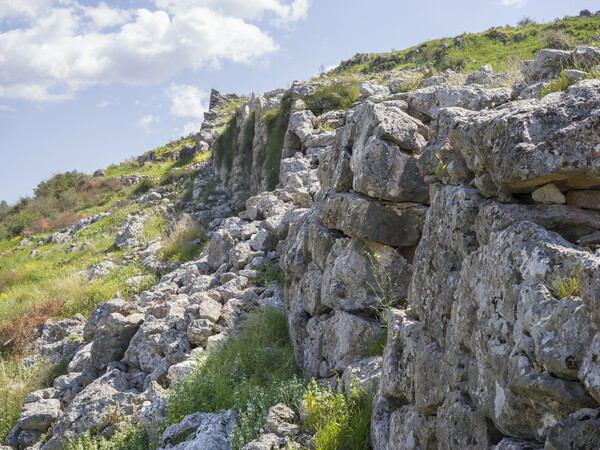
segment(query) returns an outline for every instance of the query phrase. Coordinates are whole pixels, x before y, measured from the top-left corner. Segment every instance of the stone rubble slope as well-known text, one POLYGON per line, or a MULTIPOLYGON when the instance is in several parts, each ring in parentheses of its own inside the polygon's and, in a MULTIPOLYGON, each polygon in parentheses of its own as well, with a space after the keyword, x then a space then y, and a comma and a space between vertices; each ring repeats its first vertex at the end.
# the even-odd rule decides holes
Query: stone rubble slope
MULTIPOLYGON (((594 60, 597 49, 579 48, 572 52, 543 51, 524 67, 524 84, 511 89, 490 87, 499 76, 485 67, 460 87, 436 79, 407 94, 392 94, 390 88, 372 81, 361 85, 361 100, 346 111, 330 111, 316 118, 303 101, 323 82, 295 82, 291 89, 293 103, 280 164, 279 188, 250 197, 242 214, 233 215, 236 193, 213 199, 217 219, 211 222, 210 243, 198 260, 180 265, 132 302, 116 298, 98 306, 85 323, 81 318, 45 325, 46 348, 69 360, 69 373, 57 379, 52 388, 32 393, 25 401, 19 421, 7 444, 17 448, 59 449, 91 428, 106 437, 116 430, 106 412, 117 407, 131 421, 154 431, 165 408, 166 387, 192 371, 197 357, 221 344, 247 313, 262 304, 285 308, 297 363, 315 378, 341 377, 347 384, 353 377, 365 388, 375 390, 371 428, 374 449, 477 449, 590 448, 600 436, 600 331, 597 302, 600 297, 600 255, 578 244, 600 245, 599 113, 600 81, 585 80, 540 100, 528 95, 549 79, 564 61, 594 60), (270 261, 277 262, 285 272, 285 290, 256 288, 247 282, 270 261), (382 356, 371 356, 372 345, 381 332, 379 279, 385 277, 391 309, 387 314, 387 344, 382 356), (579 279, 579 288, 562 294, 556 283, 579 279), (51 433, 49 441, 39 443, 43 433, 51 433), (335 124, 335 131, 325 131, 323 124, 335 124)), ((191 439, 174 448, 230 448, 228 435, 236 418, 234 410, 218 414, 196 413, 158 437, 164 448, 172 448, 173 437, 185 433, 191 439)), ((246 449, 284 448, 286 431, 296 422, 274 406, 264 434, 246 449)), ((264 96, 253 95, 242 107, 241 123, 277 106, 284 91, 275 91, 264 96)), ((202 148, 211 148, 220 118, 212 108, 198 139, 202 148)), ((261 120, 257 120, 253 147, 264 144, 261 120)), ((236 162, 232 172, 218 174, 224 182, 244 172, 236 162)), ((208 221, 210 209, 190 211, 195 219, 208 221)), ((260 174, 252 169, 254 192, 261 190, 260 174)))

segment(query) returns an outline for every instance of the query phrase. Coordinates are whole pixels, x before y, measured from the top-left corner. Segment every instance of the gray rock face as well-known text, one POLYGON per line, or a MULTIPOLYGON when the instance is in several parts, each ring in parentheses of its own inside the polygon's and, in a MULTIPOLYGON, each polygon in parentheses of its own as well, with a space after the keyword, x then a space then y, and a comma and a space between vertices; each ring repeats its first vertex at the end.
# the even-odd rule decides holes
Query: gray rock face
POLYGON ((179 424, 174 425, 165 430, 163 437, 163 446, 174 438, 180 436, 185 436, 191 433, 191 438, 171 448, 179 450, 203 450, 207 449, 222 450, 230 450, 230 436, 233 425, 237 420, 237 414, 232 409, 220 414, 204 413, 197 413, 187 417, 179 424))
POLYGON ((572 52, 554 49, 541 49, 536 55, 535 60, 525 62, 523 69, 523 73, 528 77, 533 80, 548 79, 559 73, 563 68, 571 66, 573 62, 572 56, 572 52))
POLYGON ((356 124, 356 134, 350 164, 353 174, 353 187, 355 191, 374 197, 397 202, 408 201, 424 202, 428 197, 428 189, 416 166, 417 156, 425 145, 429 129, 394 105, 364 103, 356 109, 354 120, 356 124))
POLYGON ((395 203, 379 201, 369 197, 353 193, 337 193, 329 191, 325 195, 319 211, 319 218, 323 224, 329 228, 339 230, 350 236, 361 240, 378 242, 384 244, 403 247, 414 246, 419 241, 427 207, 414 203, 395 203))
POLYGON ((26 403, 18 419, 17 425, 23 430, 43 432, 47 431, 50 426, 60 415, 60 401, 56 399, 42 399, 36 402, 26 403))
POLYGON ((511 90, 507 88, 502 88, 486 89, 479 86, 472 85, 468 86, 460 86, 443 85, 439 86, 431 86, 416 90, 406 94, 402 94, 402 98, 408 102, 409 106, 409 112, 422 115, 426 120, 435 119, 442 108, 451 107, 458 107, 473 111, 477 111, 487 108, 492 108, 505 103, 509 101, 511 96, 511 90))
POLYGON ((561 189, 586 189, 600 185, 600 160, 595 156, 600 150, 596 130, 598 126, 598 111, 600 107, 600 80, 585 80, 569 88, 566 92, 548 96, 541 100, 530 100, 513 102, 499 108, 478 112, 471 112, 455 108, 444 110, 436 124, 437 130, 436 137, 430 141, 418 163, 427 181, 450 180, 447 168, 454 160, 468 169, 463 176, 452 182, 468 183, 475 177, 489 173, 494 183, 507 193, 528 193, 552 181, 561 189))

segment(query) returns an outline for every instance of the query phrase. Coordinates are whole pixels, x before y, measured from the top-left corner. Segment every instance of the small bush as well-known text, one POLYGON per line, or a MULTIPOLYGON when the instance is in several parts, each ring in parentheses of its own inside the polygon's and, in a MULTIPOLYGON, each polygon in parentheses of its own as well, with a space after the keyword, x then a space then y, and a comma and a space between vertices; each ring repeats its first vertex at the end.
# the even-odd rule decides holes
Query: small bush
POLYGON ((530 17, 524 17, 516 23, 520 27, 528 26, 533 25, 537 25, 537 21, 534 19, 530 17))
POLYGON ((225 167, 228 172, 231 170, 234 158, 237 152, 238 141, 238 136, 239 132, 237 123, 241 113, 239 110, 229 121, 224 131, 215 141, 213 145, 213 158, 217 168, 225 167))
POLYGON ((560 276, 556 275, 552 277, 550 283, 546 286, 548 290, 555 298, 560 299, 571 296, 581 296, 581 282, 579 276, 580 267, 576 267, 572 276, 560 276))
POLYGON ((340 382, 337 389, 333 389, 330 385, 323 386, 318 384, 313 380, 309 387, 303 403, 307 413, 303 424, 306 429, 314 433, 313 442, 315 450, 333 450, 344 449, 353 450, 370 449, 370 426, 372 395, 355 386, 350 386, 346 391, 340 382))
POLYGON ((173 167, 164 174, 161 178, 159 184, 162 186, 171 185, 176 183, 185 178, 194 176, 198 172, 193 168, 189 167, 181 168, 173 167))
POLYGON ((267 190, 273 190, 276 186, 279 180, 280 164, 284 141, 291 112, 291 106, 293 99, 289 90, 284 93, 280 104, 276 110, 268 112, 263 118, 267 126, 268 140, 266 148, 264 167, 265 175, 265 182, 267 190))
POLYGON ((66 450, 146 450, 152 447, 146 430, 142 427, 136 427, 129 425, 124 431, 118 431, 109 439, 99 436, 94 436, 89 430, 79 439, 70 443, 66 446, 66 450))
POLYGON ((156 188, 157 184, 155 180, 148 178, 144 178, 138 183, 137 183, 132 191, 132 195, 137 196, 144 194, 155 188, 156 188))
POLYGON ((539 41, 541 45, 545 48, 564 50, 569 50, 573 49, 576 45, 576 41, 574 37, 566 32, 558 29, 548 29, 540 33, 539 37, 539 41))
POLYGON ((310 97, 305 100, 307 107, 317 116, 328 110, 348 110, 359 97, 359 80, 355 78, 346 78, 318 88, 310 97))

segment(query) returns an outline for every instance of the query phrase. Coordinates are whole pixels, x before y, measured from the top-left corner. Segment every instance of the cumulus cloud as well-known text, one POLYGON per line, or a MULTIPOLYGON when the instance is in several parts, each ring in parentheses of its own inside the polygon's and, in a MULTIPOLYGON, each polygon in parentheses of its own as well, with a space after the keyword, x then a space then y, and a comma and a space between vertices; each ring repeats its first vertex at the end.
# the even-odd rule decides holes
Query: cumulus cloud
POLYGON ((209 94, 195 87, 187 85, 180 85, 173 83, 165 90, 166 95, 171 99, 170 113, 174 116, 179 117, 192 117, 198 119, 203 118, 203 114, 207 109, 204 105, 204 100, 208 98, 209 94))
POLYGON ((305 17, 310 0, 291 0, 287 3, 281 0, 154 0, 153 7, 125 10, 102 3, 95 6, 83 6, 75 0, 3 0, 0 7, 0 18, 15 17, 25 18, 26 25, 0 32, 0 97, 17 98, 35 101, 60 100, 71 98, 79 91, 93 85, 120 82, 131 84, 148 84, 164 82, 184 69, 198 70, 203 67, 217 67, 224 60, 240 63, 253 63, 277 51, 278 47, 268 33, 259 26, 267 17, 272 24, 287 25, 305 17))
POLYGON ((152 115, 148 115, 141 117, 137 122, 137 126, 142 129, 147 133, 151 133, 152 131, 152 125, 160 123, 160 118, 156 116, 152 115))
POLYGON ((520 8, 520 7, 524 6, 527 0, 500 0, 499 4, 503 6, 520 8))
POLYGON ((7 105, 1 104, 0 105, 0 111, 14 112, 18 112, 12 107, 7 105))

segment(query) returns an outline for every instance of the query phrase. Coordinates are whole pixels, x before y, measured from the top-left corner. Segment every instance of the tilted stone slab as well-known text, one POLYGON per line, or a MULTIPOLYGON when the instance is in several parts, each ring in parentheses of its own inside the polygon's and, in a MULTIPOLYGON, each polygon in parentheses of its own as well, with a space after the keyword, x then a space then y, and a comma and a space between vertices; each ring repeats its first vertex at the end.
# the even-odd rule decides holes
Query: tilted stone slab
POLYGON ((362 240, 380 243, 398 247, 407 247, 416 245, 420 239, 427 209, 424 205, 413 203, 394 203, 381 201, 356 193, 337 193, 330 191, 325 194, 320 207, 318 218, 328 228, 340 230, 349 236, 362 240))

